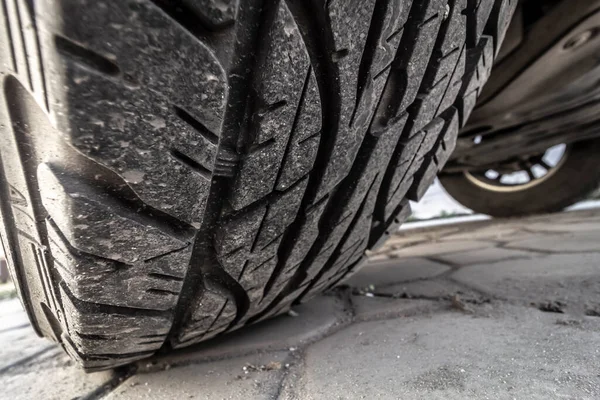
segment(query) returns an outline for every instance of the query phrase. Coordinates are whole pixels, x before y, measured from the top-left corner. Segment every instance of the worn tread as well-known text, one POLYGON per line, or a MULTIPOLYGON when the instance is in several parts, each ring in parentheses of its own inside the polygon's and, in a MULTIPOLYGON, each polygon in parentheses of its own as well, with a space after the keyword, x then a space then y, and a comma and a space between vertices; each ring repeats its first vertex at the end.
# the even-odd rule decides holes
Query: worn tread
POLYGON ((409 200, 419 200, 453 151, 458 131, 464 124, 489 74, 516 0, 382 0, 358 1, 287 0, 241 1, 141 0, 103 4, 89 0, 56 0, 39 4, 20 0, 3 0, 4 29, 0 50, 8 62, 2 67, 4 102, 0 110, 0 210, 3 222, 2 238, 19 293, 37 332, 61 343, 67 352, 87 370, 110 368, 148 356, 161 349, 187 346, 275 315, 345 279, 360 267, 366 250, 378 247, 410 214, 409 200))

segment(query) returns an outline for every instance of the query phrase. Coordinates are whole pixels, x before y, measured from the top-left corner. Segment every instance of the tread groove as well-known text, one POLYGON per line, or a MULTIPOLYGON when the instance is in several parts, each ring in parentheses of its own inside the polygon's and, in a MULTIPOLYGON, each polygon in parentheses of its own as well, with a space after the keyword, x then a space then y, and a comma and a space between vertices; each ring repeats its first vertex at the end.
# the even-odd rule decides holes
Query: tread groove
POLYGON ((196 12, 182 1, 164 0, 149 0, 155 5, 193 36, 199 40, 204 41, 216 30, 216 27, 210 25, 206 19, 202 18, 200 14, 196 12))
MULTIPOLYGON (((392 199, 403 182, 407 179, 405 175, 409 172, 409 168, 406 169, 401 179, 399 179, 397 187, 392 187, 392 182, 395 172, 393 165, 397 165, 400 158, 401 151, 405 144, 403 138, 409 138, 416 118, 414 113, 418 113, 419 109, 416 104, 412 103, 408 108, 409 116, 407 120, 408 122, 404 127, 400 142, 399 142, 385 174, 381 186, 375 208, 375 214, 380 222, 387 225, 387 219, 385 216, 385 211, 388 197, 392 199)), ((430 61, 437 48, 441 47, 446 34, 445 30, 450 25, 451 17, 443 21, 438 31, 435 43, 429 55, 430 61)), ((424 93, 429 84, 426 80, 428 74, 424 71, 423 79, 419 84, 417 94, 424 93)), ((424 22, 419 24, 417 28, 424 26, 438 17, 437 13, 430 18, 426 18, 424 22)), ((415 160, 415 158, 419 150, 418 149, 410 160, 411 165, 415 160)), ((428 65, 428 70, 431 71, 432 66, 428 65)), ((450 9, 456 6, 453 2, 450 9)), ((426 13, 425 6, 422 12, 426 13)), ((396 103, 392 107, 397 108, 396 103)))
MULTIPOLYGON (((293 136, 297 129, 298 119, 299 121, 300 114, 304 105, 305 97, 312 71, 312 67, 309 67, 306 74, 297 107, 296 111, 292 125, 289 138, 285 148, 283 160, 286 160, 289 156, 290 151, 292 144, 293 136)), ((284 166, 283 162, 279 167, 275 182, 279 182, 280 181, 284 166)), ((305 141, 321 134, 318 132, 313 135, 298 142, 300 144, 304 143, 305 141)), ((296 181, 301 181, 304 177, 302 177, 296 181)))
POLYGON ((152 272, 147 274, 149 277, 153 277, 159 279, 166 280, 164 281, 169 281, 182 282, 184 279, 181 277, 170 275, 158 273, 154 273, 152 272))
POLYGON ((26 70, 26 73, 30 89, 33 89, 33 83, 32 76, 31 67, 29 63, 29 59, 27 50, 26 45, 25 32, 23 28, 23 25, 21 13, 21 8, 19 4, 19 0, 14 0, 14 4, 18 26, 19 26, 20 38, 22 45, 22 49, 24 58, 24 62, 26 70))
POLYGON ((198 174, 207 181, 211 181, 212 172, 188 156, 176 149, 172 149, 169 154, 175 159, 185 166, 192 170, 198 174))
MULTIPOLYGON (((298 24, 314 70, 322 106, 322 132, 337 132, 339 123, 340 107, 340 87, 337 77, 339 73, 336 64, 330 57, 335 51, 333 34, 329 28, 331 24, 327 13, 315 13, 319 6, 314 1, 300 0, 287 0, 286 2, 294 18, 298 24)), ((315 163, 309 174, 308 185, 300 204, 300 209, 308 212, 311 204, 315 203, 317 188, 314 182, 318 181, 326 167, 328 156, 333 150, 335 139, 332 135, 326 135, 320 140, 315 163)), ((286 229, 278 250, 278 262, 265 286, 264 293, 269 293, 281 273, 285 271, 286 262, 294 247, 295 242, 299 234, 298 229, 302 224, 305 217, 300 210, 296 216, 294 220, 286 229)))
POLYGON ((391 41, 397 36, 403 33, 404 27, 401 27, 401 28, 393 32, 386 38, 386 42, 390 42, 391 41))
POLYGON ((151 293, 161 295, 173 296, 171 295, 178 296, 179 294, 179 292, 177 292, 161 289, 151 288, 146 290, 147 293, 151 293))
MULTIPOLYGON (((318 256, 321 252, 327 238, 334 228, 331 221, 337 221, 339 211, 349 198, 352 188, 357 176, 361 175, 362 169, 366 167, 370 153, 374 149, 379 137, 373 136, 365 136, 359 148, 355 162, 349 173, 341 182, 334 196, 329 200, 325 210, 321 216, 327 216, 327 220, 323 217, 319 221, 318 235, 301 265, 294 274, 284 289, 264 312, 251 320, 259 319, 275 307, 277 303, 293 292, 295 287, 301 286, 312 263, 318 256)), ((376 113, 372 118, 376 119, 376 113)), ((402 48, 401 43, 399 48, 402 48)))
MULTIPOLYGON (((372 64, 377 48, 377 43, 384 27, 385 14, 390 0, 376 0, 371 18, 369 29, 364 49, 362 54, 358 72, 355 100, 355 102, 348 126, 351 127, 354 122, 358 108, 368 81, 372 64)), ((386 67, 371 79, 374 80, 388 68, 386 67)))
POLYGON ((16 57, 16 54, 12 37, 11 26, 10 19, 6 2, 12 0, 2 0, 2 4, 4 16, 4 26, 6 30, 7 39, 11 54, 12 67, 16 74, 19 72, 18 69, 16 57))
MULTIPOLYGON (((226 197, 231 185, 230 177, 234 174, 234 170, 226 167, 223 174, 215 174, 212 180, 202 223, 194 241, 191 260, 176 307, 173 321, 164 347, 172 347, 178 344, 180 335, 186 328, 188 310, 195 302, 200 300, 203 293, 202 288, 208 283, 222 282, 225 289, 233 298, 236 308, 235 322, 243 316, 249 307, 249 299, 242 286, 224 271, 218 261, 212 238, 217 227, 223 205, 215 199, 226 197)), ((260 41, 274 18, 274 7, 257 7, 239 8, 236 25, 242 28, 236 30, 232 41, 233 46, 229 84, 230 89, 216 158, 215 173, 219 167, 219 159, 232 161, 236 153, 230 149, 237 149, 239 136, 244 133, 248 126, 247 103, 252 90, 250 82, 255 72, 249 65, 253 65, 260 46, 260 41), (245 25, 253 28, 249 30, 242 29, 245 25)))
POLYGON ((117 306, 111 305, 88 302, 80 300, 71 292, 65 282, 61 282, 60 287, 65 294, 69 297, 69 299, 82 314, 97 314, 106 315, 110 314, 126 316, 132 316, 161 317, 170 318, 170 311, 162 311, 151 309, 132 307, 117 306))
POLYGON ((120 69, 116 63, 108 58, 90 50, 64 37, 56 35, 54 38, 56 48, 59 53, 77 63, 102 74, 111 77, 115 77, 120 75, 120 69))
POLYGON ((218 145, 219 137, 199 121, 190 115, 187 111, 182 108, 177 106, 173 106, 175 113, 178 117, 189 125, 199 133, 210 143, 214 145, 218 145))
POLYGON ((266 115, 286 106, 287 105, 287 101, 285 100, 281 100, 274 103, 270 104, 269 104, 262 108, 257 112, 257 116, 261 118, 265 116, 266 115))

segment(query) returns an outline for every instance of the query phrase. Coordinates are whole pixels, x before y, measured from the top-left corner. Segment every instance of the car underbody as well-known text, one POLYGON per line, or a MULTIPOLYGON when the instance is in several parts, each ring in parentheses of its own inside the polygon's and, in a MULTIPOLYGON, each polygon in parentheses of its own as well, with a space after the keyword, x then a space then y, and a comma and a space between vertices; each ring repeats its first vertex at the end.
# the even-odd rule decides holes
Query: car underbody
POLYGON ((579 0, 567 1, 521 1, 517 8, 488 82, 481 92, 476 105, 465 128, 460 132, 455 151, 443 172, 450 173, 461 171, 484 171, 490 169, 501 169, 505 172, 516 171, 527 167, 532 158, 538 157, 551 147, 561 144, 569 144, 600 136, 600 126, 597 121, 600 117, 600 65, 598 55, 600 51, 600 1, 579 0))

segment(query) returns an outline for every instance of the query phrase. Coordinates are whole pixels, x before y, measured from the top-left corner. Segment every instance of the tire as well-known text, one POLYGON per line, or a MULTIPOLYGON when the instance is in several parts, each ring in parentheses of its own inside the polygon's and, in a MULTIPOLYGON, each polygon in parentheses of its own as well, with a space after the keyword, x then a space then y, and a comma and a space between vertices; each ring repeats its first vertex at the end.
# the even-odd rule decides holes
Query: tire
POLYGON ((600 152, 600 139, 594 139, 571 144, 563 159, 553 172, 537 184, 513 191, 503 191, 491 190, 470 179, 463 173, 441 174, 440 181, 448 193, 461 204, 477 212, 496 217, 510 217, 546 213, 557 212, 585 198, 597 189, 600 183, 600 169, 597 162, 597 156, 600 152))
POLYGON ((21 298, 38 333, 61 343, 70 356, 89 371, 122 365, 165 349, 187 346, 283 312, 349 276, 364 259, 364 251, 377 245, 410 214, 408 200, 420 198, 452 151, 458 130, 464 123, 488 74, 517 1, 468 0, 376 1, 265 1, 263 5, 229 0, 137 0, 106 2, 87 0, 50 0, 35 2, 5 0, 3 42, 4 103, 2 109, 1 163, 3 244, 21 298))

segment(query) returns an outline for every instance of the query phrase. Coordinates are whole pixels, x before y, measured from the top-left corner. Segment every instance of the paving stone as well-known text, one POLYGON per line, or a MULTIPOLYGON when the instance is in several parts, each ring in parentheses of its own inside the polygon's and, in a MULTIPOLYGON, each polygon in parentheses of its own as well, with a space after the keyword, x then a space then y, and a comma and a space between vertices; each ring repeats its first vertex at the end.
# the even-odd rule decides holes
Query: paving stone
POLYGON ((475 264, 492 263, 503 260, 508 260, 520 258, 529 259, 531 263, 536 261, 530 259, 539 257, 539 254, 520 250, 515 250, 497 247, 490 247, 490 248, 454 253, 439 255, 431 255, 436 259, 458 266, 465 266, 475 264))
MULTIPOLYGON (((333 296, 320 296, 294 308, 294 316, 284 315, 249 326, 225 336, 210 340, 193 347, 180 350, 152 360, 159 365, 186 362, 190 360, 209 360, 243 355, 270 350, 280 350, 301 346, 324 336, 348 318, 342 301, 333 296)), ((147 364, 146 360, 141 362, 142 366, 147 364)))
POLYGON ((589 222, 591 221, 600 222, 600 213, 598 212, 598 208, 591 208, 593 209, 581 210, 569 211, 560 213, 548 214, 530 217, 526 218, 526 222, 543 222, 552 224, 556 224, 570 222, 580 223, 581 222, 589 222))
POLYGON ((560 301, 566 304, 575 311, 584 307, 591 300, 600 301, 600 253, 581 253, 577 254, 550 255, 530 260, 524 259, 503 261, 487 265, 475 265, 461 268, 450 276, 455 280, 474 288, 503 298, 537 302, 548 301, 560 301))
POLYGON ((46 339, 38 337, 31 326, 19 300, 17 299, 11 299, 0 302, 0 320, 2 323, 0 326, 0 343, 9 345, 0 346, 0 374, 26 362, 44 353, 49 351, 56 346, 46 339))
POLYGON ((77 366, 73 364, 59 346, 36 358, 0 374, 0 397, 5 399, 18 400, 42 399, 49 400, 77 399, 88 394, 106 384, 114 378, 113 372, 107 371, 87 374, 77 366))
POLYGON ((461 231, 461 228, 456 226, 444 227, 438 227, 431 228, 417 229, 412 229, 400 231, 394 234, 386 241, 384 245, 372 254, 386 253, 390 250, 395 250, 406 247, 412 246, 419 243, 427 243, 440 241, 444 237, 461 231))
POLYGON ((376 287, 419 279, 424 279, 434 277, 451 269, 449 267, 440 263, 420 258, 411 258, 407 259, 395 259, 378 262, 370 262, 349 279, 343 283, 349 286, 359 288, 366 287, 373 285, 376 287))
POLYGON ((135 375, 124 382, 106 398, 111 400, 122 399, 132 400, 141 399, 154 399, 158 400, 171 399, 269 399, 275 398, 288 361, 286 352, 256 355, 226 360, 189 365, 151 373, 135 375))
POLYGON ((370 262, 374 263, 377 262, 385 261, 389 260, 387 253, 377 253, 369 252, 367 249, 366 254, 370 262))
POLYGON ((414 300, 375 296, 355 295, 352 298, 356 321, 406 317, 432 312, 440 308, 440 304, 430 300, 414 300))
POLYGON ((3 329, 0 333, 0 343, 5 344, 11 344, 0 346, 0 373, 1 373, 30 359, 46 352, 55 347, 52 343, 45 339, 38 337, 29 324, 24 326, 18 326, 12 329, 3 329))
POLYGON ((510 223, 496 223, 490 226, 489 222, 485 220, 485 225, 472 228, 473 229, 465 229, 458 233, 446 236, 442 239, 445 241, 454 240, 471 240, 475 238, 479 239, 503 241, 513 239, 516 237, 528 237, 532 234, 523 231, 524 227, 517 223, 512 222, 510 223))
POLYGON ((597 221, 575 222, 569 222, 561 221, 561 223, 549 223, 543 222, 530 224, 526 227, 530 231, 544 233, 562 233, 577 232, 600 231, 600 225, 597 221))
POLYGON ((304 374, 295 384, 294 397, 305 399, 361 399, 384 398, 419 399, 551 399, 565 398, 592 399, 600 397, 600 335, 596 333, 600 327, 600 318, 591 331, 577 327, 556 324, 555 314, 543 313, 532 308, 503 306, 501 312, 493 318, 481 318, 457 312, 444 312, 435 315, 355 324, 309 347, 305 352, 304 374))
POLYGON ((549 235, 537 236, 522 240, 511 242, 505 246, 509 248, 533 250, 556 253, 569 252, 585 252, 600 251, 600 230, 596 231, 583 231, 560 235, 549 235))
POLYGON ((471 240, 464 241, 443 241, 419 244, 401 249, 388 252, 389 258, 409 258, 451 253, 493 247, 494 243, 490 242, 471 240))
POLYGON ((394 285, 376 289, 376 292, 383 295, 393 296, 399 298, 418 298, 437 299, 444 300, 456 295, 474 300, 483 301, 485 298, 474 291, 467 288, 454 282, 443 279, 434 279, 430 280, 418 281, 394 285))
POLYGON ((16 297, 12 299, 4 300, 0 301, 0 320, 2 321, 2 325, 0 327, 0 333, 6 331, 16 328, 23 328, 29 325, 29 321, 25 312, 20 302, 16 297))

